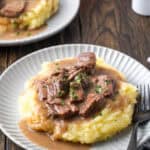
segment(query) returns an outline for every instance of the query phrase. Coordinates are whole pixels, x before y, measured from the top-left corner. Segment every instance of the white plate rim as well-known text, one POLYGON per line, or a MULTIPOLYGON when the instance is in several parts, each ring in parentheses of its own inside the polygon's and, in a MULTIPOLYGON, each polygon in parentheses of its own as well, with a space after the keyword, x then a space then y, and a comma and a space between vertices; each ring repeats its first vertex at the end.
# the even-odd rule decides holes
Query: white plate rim
MULTIPOLYGON (((22 61, 27 58, 33 55, 35 55, 39 53, 41 53, 48 50, 52 50, 56 48, 60 48, 64 47, 62 48, 69 47, 81 47, 79 46, 83 47, 81 46, 86 47, 95 47, 99 48, 98 47, 103 49, 107 49, 111 51, 115 52, 122 55, 125 55, 130 59, 134 60, 139 65, 146 70, 147 70, 148 73, 149 71, 149 77, 150 75, 150 71, 145 66, 135 59, 130 56, 126 54, 111 48, 106 47, 98 45, 91 44, 81 43, 83 44, 78 43, 76 44, 64 44, 53 46, 52 46, 38 50, 29 54, 28 54, 16 61, 12 64, 6 69, 4 71, 0 76, 0 82, 2 79, 4 75, 5 77, 5 75, 11 68, 15 66, 22 61)), ((27 148, 26 146, 22 144, 18 141, 13 138, 5 129, 5 127, 4 129, 1 123, 0 125, 0 130, 10 139, 19 146, 25 149, 27 148)))
MULTIPOLYGON (((77 5, 76 9, 74 13, 70 19, 71 20, 69 20, 62 26, 56 29, 51 32, 49 32, 42 34, 37 34, 33 36, 20 39, 12 40, 0 40, 0 46, 5 46, 3 47, 8 46, 22 45, 26 45, 26 44, 38 42, 38 41, 43 40, 56 34, 67 27, 73 20, 76 16, 79 10, 80 6, 80 0, 75 0, 77 1, 77 5)), ((52 17, 56 17, 54 16, 56 15, 52 16, 52 17)))

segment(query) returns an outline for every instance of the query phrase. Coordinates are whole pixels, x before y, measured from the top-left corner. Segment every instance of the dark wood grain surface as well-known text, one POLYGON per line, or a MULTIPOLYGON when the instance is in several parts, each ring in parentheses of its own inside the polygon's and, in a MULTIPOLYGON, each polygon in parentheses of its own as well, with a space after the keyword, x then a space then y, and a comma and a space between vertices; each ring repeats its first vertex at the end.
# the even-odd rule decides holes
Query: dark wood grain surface
MULTIPOLYGON (((150 56, 150 17, 145 17, 137 15, 131 10, 131 0, 81 0, 81 4, 79 13, 70 25, 65 29, 58 34, 52 37, 45 40, 27 45, 22 46, 8 47, 0 47, 0 74, 11 64, 16 60, 25 55, 39 49, 53 45, 63 44, 70 43, 87 43, 100 45, 110 47, 116 49, 129 55, 136 59, 146 66, 146 67, 150 69, 150 65, 146 61, 147 57, 150 56)), ((17 146, 11 141, 0 131, 0 150, 22 150, 17 146)))

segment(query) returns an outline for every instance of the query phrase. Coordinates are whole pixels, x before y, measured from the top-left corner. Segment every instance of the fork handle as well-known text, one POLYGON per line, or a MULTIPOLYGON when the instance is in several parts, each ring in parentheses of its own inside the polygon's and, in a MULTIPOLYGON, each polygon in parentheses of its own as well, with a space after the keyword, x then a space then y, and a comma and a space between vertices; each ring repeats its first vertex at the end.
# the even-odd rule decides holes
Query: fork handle
POLYGON ((127 150, 137 150, 137 129, 139 125, 139 122, 136 122, 133 126, 132 132, 129 143, 127 150))

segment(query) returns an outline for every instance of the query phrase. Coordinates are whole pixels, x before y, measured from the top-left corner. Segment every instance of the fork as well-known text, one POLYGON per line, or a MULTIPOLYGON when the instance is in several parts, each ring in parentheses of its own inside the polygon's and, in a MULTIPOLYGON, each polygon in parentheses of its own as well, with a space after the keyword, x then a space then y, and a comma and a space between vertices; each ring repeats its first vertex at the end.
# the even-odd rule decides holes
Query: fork
POLYGON ((137 87, 140 93, 140 98, 137 104, 136 104, 134 113, 133 118, 133 123, 134 123, 133 127, 132 132, 129 143, 127 150, 137 150, 137 129, 140 124, 144 123, 149 120, 150 120, 150 85, 138 85, 137 87))

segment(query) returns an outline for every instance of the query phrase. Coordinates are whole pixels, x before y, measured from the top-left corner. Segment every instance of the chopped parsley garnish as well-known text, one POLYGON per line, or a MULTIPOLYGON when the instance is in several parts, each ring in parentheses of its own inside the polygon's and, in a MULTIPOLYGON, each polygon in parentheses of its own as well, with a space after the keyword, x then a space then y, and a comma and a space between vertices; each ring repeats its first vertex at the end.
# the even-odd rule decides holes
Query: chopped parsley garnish
POLYGON ((64 95, 64 91, 59 90, 61 91, 58 92, 58 96, 61 97, 64 95))
POLYGON ((13 28, 16 29, 17 29, 19 25, 18 22, 14 21, 13 24, 13 28))
POLYGON ((102 116, 102 112, 98 112, 100 113, 96 113, 93 117, 94 118, 98 116, 102 116))
POLYGON ((111 83, 111 80, 105 80, 105 82, 107 85, 111 83))
POLYGON ((80 73, 75 77, 75 81, 78 83, 81 83, 81 81, 87 79, 87 74, 85 73, 80 73))
POLYGON ((78 98, 77 94, 76 96, 75 94, 73 97, 74 100, 77 100, 78 98))
POLYGON ((16 35, 20 35, 20 32, 18 31, 17 30, 16 35))
POLYGON ((79 74, 75 77, 75 80, 78 84, 79 82, 80 84, 82 79, 80 74, 79 74))
POLYGON ((100 117, 102 114, 102 112, 99 112, 100 117))
POLYGON ((71 96, 73 100, 77 100, 78 98, 78 97, 74 89, 72 88, 70 88, 70 98, 71 96))
POLYGON ((63 99, 61 99, 61 104, 64 105, 65 105, 65 103, 63 99))
POLYGON ((96 93, 99 94, 102 92, 102 87, 100 85, 96 85, 95 90, 96 93))

